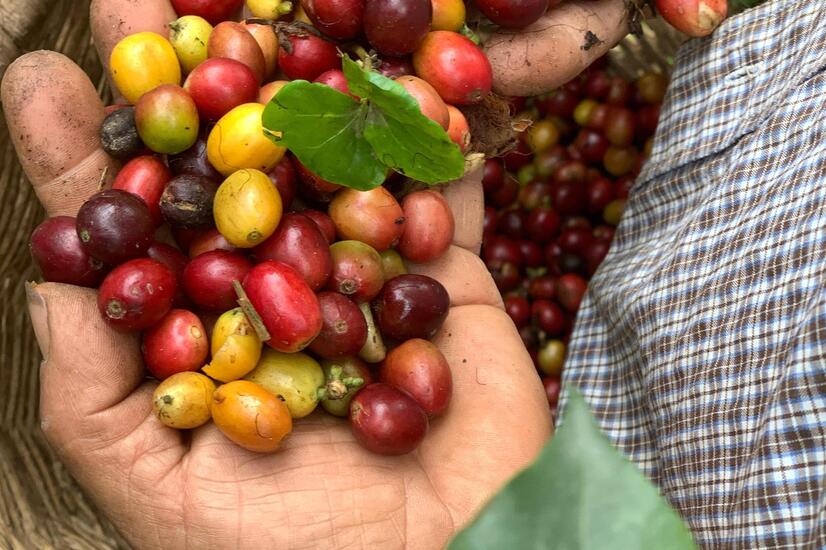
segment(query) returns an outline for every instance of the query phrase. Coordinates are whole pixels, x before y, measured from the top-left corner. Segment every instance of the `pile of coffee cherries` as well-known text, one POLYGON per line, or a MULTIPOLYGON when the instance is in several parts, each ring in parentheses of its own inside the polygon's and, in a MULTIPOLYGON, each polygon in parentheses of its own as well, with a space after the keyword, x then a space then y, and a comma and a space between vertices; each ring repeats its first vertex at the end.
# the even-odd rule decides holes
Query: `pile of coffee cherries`
POLYGON ((428 340, 440 329, 451 301, 439 281, 407 272, 405 260, 421 263, 438 259, 450 245, 455 227, 451 210, 440 192, 390 173, 385 186, 362 192, 323 180, 265 134, 261 118, 266 104, 290 79, 316 80, 347 93, 340 55, 352 55, 398 81, 464 151, 470 143, 468 125, 457 106, 481 101, 491 89, 491 66, 478 46, 458 32, 465 22, 462 1, 305 2, 292 14, 287 3, 249 0, 247 8, 255 18, 237 22, 228 19, 242 7, 240 0, 175 0, 180 18, 170 24, 168 37, 147 31, 126 36, 114 47, 109 62, 112 80, 125 102, 108 107, 101 129, 101 148, 123 164, 109 187, 88 198, 74 218, 63 216, 46 219, 31 236, 31 250, 45 280, 97 288, 100 314, 112 330, 139 333, 146 372, 160 381, 153 399, 157 418, 171 428, 192 429, 212 420, 230 440, 252 451, 274 452, 296 421, 320 407, 334 416, 348 417, 356 439, 368 449, 381 454, 403 454, 414 450, 425 436, 431 419, 447 411, 452 391, 451 371, 443 354, 428 340))
POLYGON ((589 281, 608 252, 630 188, 649 153, 668 79, 660 73, 646 73, 633 83, 612 73, 604 57, 571 82, 543 96, 513 101, 517 119, 528 119, 533 122, 521 135, 517 148, 502 159, 487 159, 483 181, 486 199, 483 257, 502 294, 507 312, 515 323, 543 379, 551 408, 556 409, 567 343, 577 311, 589 281))

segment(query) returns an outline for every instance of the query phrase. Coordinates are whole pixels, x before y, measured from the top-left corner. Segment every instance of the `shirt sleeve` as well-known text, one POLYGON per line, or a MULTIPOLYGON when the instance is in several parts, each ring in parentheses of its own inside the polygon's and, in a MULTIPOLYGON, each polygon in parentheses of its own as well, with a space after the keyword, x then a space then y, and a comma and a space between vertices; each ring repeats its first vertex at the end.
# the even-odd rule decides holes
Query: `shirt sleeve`
POLYGON ((719 548, 820 548, 826 546, 826 241, 826 16, 821 3, 772 0, 727 20, 710 38, 687 42, 679 55, 650 160, 634 185, 610 252, 593 278, 577 319, 564 372, 564 387, 576 386, 584 395, 609 439, 654 481, 687 522, 701 546, 719 548))

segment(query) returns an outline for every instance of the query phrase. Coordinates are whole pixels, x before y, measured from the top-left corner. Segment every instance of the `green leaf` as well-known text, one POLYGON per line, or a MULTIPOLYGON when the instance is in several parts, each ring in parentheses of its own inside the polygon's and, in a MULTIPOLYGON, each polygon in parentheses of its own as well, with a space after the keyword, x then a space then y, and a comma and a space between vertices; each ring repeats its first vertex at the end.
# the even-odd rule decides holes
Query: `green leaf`
POLYGON ((372 146, 382 163, 413 179, 431 184, 445 182, 462 177, 466 161, 458 146, 452 142, 441 126, 422 114, 417 102, 400 84, 374 71, 366 71, 349 58, 343 57, 343 68, 351 92, 369 100, 370 106, 363 135, 372 146))
POLYGON ((352 98, 325 85, 298 80, 285 85, 266 107, 262 119, 264 127, 271 132, 280 132, 281 136, 267 134, 273 141, 289 149, 308 169, 327 180, 360 190, 369 190, 381 185, 386 176, 386 167, 377 158, 375 152, 363 133, 369 107, 365 104, 354 102, 352 98))
POLYGON ((351 92, 361 98, 359 102, 327 86, 301 81, 293 81, 282 88, 265 108, 262 121, 266 134, 275 142, 289 149, 310 170, 326 180, 360 190, 370 190, 382 184, 390 168, 419 181, 432 184, 445 182, 462 177, 465 167, 465 160, 458 146, 452 142, 442 127, 422 114, 416 101, 401 85, 376 72, 366 70, 344 55, 343 68, 351 92))
POLYGON ((619 455, 599 429, 583 398, 574 389, 570 395, 563 422, 552 441, 548 443, 535 463, 520 473, 491 500, 472 523, 456 536, 448 550, 554 549, 565 550, 629 550, 633 549, 686 550, 696 548, 687 529, 680 518, 636 467, 619 455))

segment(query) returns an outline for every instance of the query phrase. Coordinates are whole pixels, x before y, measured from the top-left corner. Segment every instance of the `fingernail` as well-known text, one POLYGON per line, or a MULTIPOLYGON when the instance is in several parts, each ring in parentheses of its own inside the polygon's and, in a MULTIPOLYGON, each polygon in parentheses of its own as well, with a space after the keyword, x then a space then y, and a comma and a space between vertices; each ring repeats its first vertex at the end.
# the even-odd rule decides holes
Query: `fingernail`
POLYGON ((50 335, 48 325, 48 316, 47 307, 44 299, 37 289, 37 283, 26 283, 25 287, 27 296, 30 316, 35 334, 44 362, 48 360, 48 355, 50 344, 50 335))

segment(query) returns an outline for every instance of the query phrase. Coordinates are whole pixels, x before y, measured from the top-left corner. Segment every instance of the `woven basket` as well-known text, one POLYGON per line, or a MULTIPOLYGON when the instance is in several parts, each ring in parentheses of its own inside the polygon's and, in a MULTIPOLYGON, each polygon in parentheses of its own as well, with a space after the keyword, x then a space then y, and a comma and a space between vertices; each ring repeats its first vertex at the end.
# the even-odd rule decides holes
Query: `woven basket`
MULTIPOLYGON (((44 214, 16 159, 4 119, 0 115, 0 143, 2 147, 2 164, 0 168, 0 317, 0 496, 0 549, 85 549, 94 550, 129 547, 78 487, 45 443, 38 422, 38 374, 40 355, 27 316, 23 282, 37 278, 27 247, 28 237, 44 214)), ((10 61, 27 50, 48 49, 60 52, 75 60, 91 77, 103 95, 107 94, 101 68, 91 43, 88 19, 89 0, 1 0, 0 5, 0 77, 10 61)), ((646 25, 643 39, 630 38, 612 52, 612 63, 621 75, 632 78, 648 66, 667 72, 669 57, 679 43, 677 35, 658 21, 646 25)))

